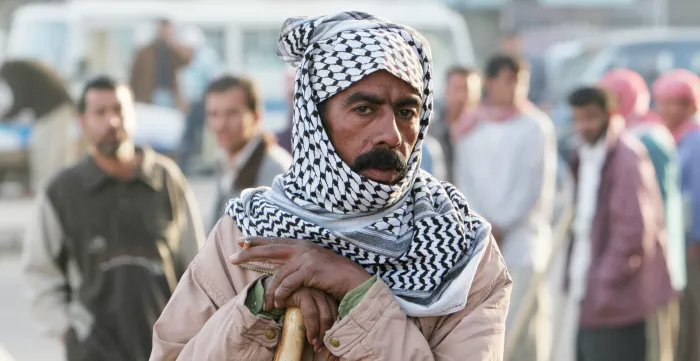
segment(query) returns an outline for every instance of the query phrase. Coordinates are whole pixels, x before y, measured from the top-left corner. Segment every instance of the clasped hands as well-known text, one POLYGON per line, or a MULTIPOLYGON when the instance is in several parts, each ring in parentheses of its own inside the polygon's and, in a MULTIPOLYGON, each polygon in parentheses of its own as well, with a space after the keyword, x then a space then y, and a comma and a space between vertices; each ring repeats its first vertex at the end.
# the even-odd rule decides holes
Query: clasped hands
MULTIPOLYGON (((269 311, 275 308, 298 307, 303 315, 308 340, 317 352, 323 347, 322 340, 325 334, 333 325, 338 315, 338 305, 347 293, 364 283, 371 277, 361 266, 346 258, 322 247, 305 240, 274 238, 251 237, 250 248, 242 250, 230 258, 231 263, 239 265, 251 262, 263 261, 275 265, 277 269, 274 275, 265 279, 264 284, 265 292, 263 310, 269 311)), ((239 245, 243 247, 243 240, 239 240, 239 245)))

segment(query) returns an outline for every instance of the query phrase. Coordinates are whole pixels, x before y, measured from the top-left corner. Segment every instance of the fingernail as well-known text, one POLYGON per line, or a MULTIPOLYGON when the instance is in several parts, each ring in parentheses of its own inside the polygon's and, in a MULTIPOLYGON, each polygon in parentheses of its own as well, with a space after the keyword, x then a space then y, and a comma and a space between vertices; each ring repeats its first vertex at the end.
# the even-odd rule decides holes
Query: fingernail
POLYGON ((234 254, 230 256, 229 259, 230 262, 235 262, 238 258, 238 254, 234 254))
POLYGON ((312 343, 316 349, 317 347, 318 349, 319 344, 318 346, 318 340, 316 337, 315 339, 313 339, 312 343))
POLYGON ((275 308, 279 308, 278 309, 280 308, 278 301, 274 301, 275 308))

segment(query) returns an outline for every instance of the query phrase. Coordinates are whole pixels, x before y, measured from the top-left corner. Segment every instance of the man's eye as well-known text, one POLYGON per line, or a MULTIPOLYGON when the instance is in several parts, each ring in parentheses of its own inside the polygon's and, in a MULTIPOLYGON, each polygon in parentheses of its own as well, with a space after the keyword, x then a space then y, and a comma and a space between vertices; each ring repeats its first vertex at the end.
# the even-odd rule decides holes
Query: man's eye
POLYGON ((399 111, 399 115, 403 118, 413 118, 415 114, 415 111, 410 109, 403 109, 399 111))
POLYGON ((371 114, 372 110, 369 106, 366 106, 362 105, 364 106, 359 106, 355 108, 353 110, 359 114, 364 115, 371 114))

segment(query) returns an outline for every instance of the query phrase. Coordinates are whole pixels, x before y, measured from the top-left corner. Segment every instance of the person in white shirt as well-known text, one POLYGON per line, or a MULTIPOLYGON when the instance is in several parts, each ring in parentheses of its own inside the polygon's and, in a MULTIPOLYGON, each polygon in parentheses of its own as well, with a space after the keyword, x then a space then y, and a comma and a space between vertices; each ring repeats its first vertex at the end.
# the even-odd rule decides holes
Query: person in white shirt
MULTIPOLYGON (((513 294, 507 324, 511 326, 523 307, 529 306, 521 304, 532 289, 534 277, 544 270, 551 248, 551 218, 556 178, 556 139, 553 125, 550 119, 527 100, 528 72, 516 58, 499 54, 489 61, 485 74, 486 97, 477 109, 467 114, 452 126, 454 145, 454 176, 455 184, 469 200, 472 208, 492 223, 496 239, 502 249, 505 261, 514 280, 513 294)), ((515 353, 517 360, 547 360, 550 336, 546 288, 544 284, 538 291, 536 308, 522 345, 517 346, 515 353)))

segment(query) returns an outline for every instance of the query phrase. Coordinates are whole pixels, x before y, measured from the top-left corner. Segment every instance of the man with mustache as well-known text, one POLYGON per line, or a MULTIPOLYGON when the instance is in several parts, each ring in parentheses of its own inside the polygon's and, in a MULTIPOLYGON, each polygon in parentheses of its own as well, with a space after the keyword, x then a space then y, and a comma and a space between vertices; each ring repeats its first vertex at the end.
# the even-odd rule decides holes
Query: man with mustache
POLYGON ((64 342, 68 360, 146 360, 151 352, 152 327, 171 295, 178 281, 204 241, 201 219, 188 183, 174 162, 148 148, 135 146, 132 139, 135 123, 134 105, 130 89, 104 76, 89 82, 85 87, 78 105, 83 136, 90 142, 89 155, 76 165, 63 171, 49 183, 46 191, 38 196, 33 220, 28 224, 23 256, 24 272, 30 293, 33 313, 46 333, 64 342))
POLYGON ((464 197, 451 184, 440 181, 420 169, 422 142, 432 118, 433 95, 431 54, 427 41, 412 29, 355 11, 313 18, 291 18, 284 23, 277 50, 282 59, 297 66, 293 126, 294 159, 289 171, 277 177, 271 186, 244 191, 241 197, 230 201, 207 243, 192 264, 154 328, 154 346, 151 360, 272 360, 280 337, 280 317, 285 307, 298 307, 303 314, 307 342, 301 360, 502 360, 504 331, 511 282, 486 220, 471 212, 464 197))

